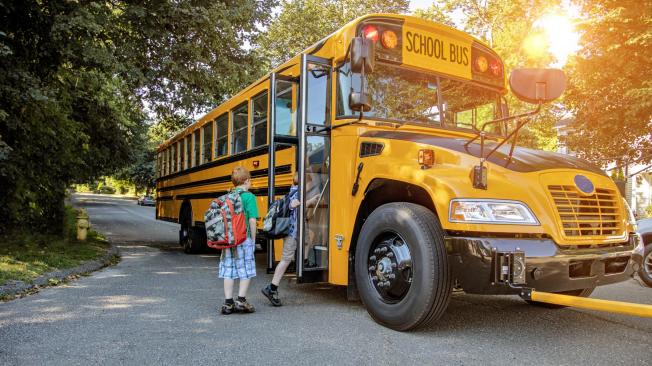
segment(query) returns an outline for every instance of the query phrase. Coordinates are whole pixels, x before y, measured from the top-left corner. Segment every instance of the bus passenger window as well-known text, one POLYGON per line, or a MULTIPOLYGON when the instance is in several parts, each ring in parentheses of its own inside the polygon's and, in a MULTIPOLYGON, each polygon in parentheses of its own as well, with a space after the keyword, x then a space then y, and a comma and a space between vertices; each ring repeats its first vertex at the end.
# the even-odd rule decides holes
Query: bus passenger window
POLYGON ((157 171, 156 169, 157 174, 157 178, 162 176, 161 172, 162 166, 162 154, 159 152, 157 155, 157 171))
POLYGON ((268 93, 265 92, 252 99, 252 129, 251 134, 252 148, 267 144, 267 108, 268 102, 267 97, 268 93))
POLYGON ((191 136, 187 136, 185 140, 186 148, 186 153, 185 151, 186 157, 186 163, 185 168, 187 169, 191 167, 192 165, 192 145, 191 136))
POLYGON ((247 149, 247 138, 248 116, 248 103, 246 102, 235 108, 232 113, 232 129, 231 127, 232 135, 232 153, 235 154, 246 151, 247 149))
POLYGON ((199 166, 201 162, 201 152, 200 129, 197 129, 194 133, 194 166, 199 166))
POLYGON ((176 172, 177 164, 177 155, 176 144, 172 144, 171 149, 172 160, 171 171, 172 173, 176 172))
POLYGON ((168 161, 169 155, 169 151, 167 148, 164 152, 164 174, 167 175, 170 173, 169 170, 169 165, 168 161))
POLYGON ((223 114, 216 119, 216 124, 215 147, 215 156, 220 157, 228 154, 228 114, 223 114))
POLYGON ((275 111, 276 109, 275 118, 275 134, 280 135, 296 136, 296 105, 293 106, 293 87, 294 83, 282 80, 278 80, 276 83, 276 104, 275 111))
POLYGON ((211 162, 212 158, 212 140, 213 124, 214 123, 210 122, 203 127, 203 163, 211 162))
POLYGON ((276 83, 276 121, 275 126, 277 135, 296 136, 297 134, 297 111, 295 106, 293 109, 292 100, 292 87, 295 83, 283 80, 278 80, 276 83))
POLYGON ((185 154, 185 139, 181 139, 178 144, 179 160, 179 171, 181 171, 185 169, 185 161, 186 163, 185 154))

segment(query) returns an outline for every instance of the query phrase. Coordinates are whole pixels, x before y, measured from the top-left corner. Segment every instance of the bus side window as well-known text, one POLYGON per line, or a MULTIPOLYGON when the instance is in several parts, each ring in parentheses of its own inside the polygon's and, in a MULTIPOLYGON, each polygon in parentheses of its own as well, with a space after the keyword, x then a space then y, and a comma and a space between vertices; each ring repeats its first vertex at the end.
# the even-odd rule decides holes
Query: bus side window
POLYGON ((175 143, 171 145, 172 163, 172 168, 171 170, 173 173, 177 171, 177 163, 178 165, 177 156, 177 144, 175 143))
POLYGON ((201 141, 200 137, 201 131, 202 130, 198 129, 194 132, 194 166, 199 166, 201 162, 201 141))
POLYGON ((220 157, 228 154, 228 114, 225 113, 217 118, 215 122, 216 126, 215 143, 215 158, 220 157))
POLYGON ((160 160, 160 153, 157 153, 156 158, 156 168, 155 172, 156 178, 159 178, 161 176, 160 171, 160 165, 161 167, 160 160))
POLYGON ((278 80, 276 86, 276 108, 275 134, 280 135, 296 136, 296 105, 293 105, 293 95, 296 94, 294 83, 282 80, 278 80))
POLYGON ((181 139, 178 144, 179 162, 179 171, 181 171, 185 169, 185 139, 181 139))
POLYGON ((213 123, 212 121, 203 126, 203 163, 209 163, 212 159, 212 141, 213 123))
POLYGON ((168 161, 169 151, 167 148, 164 152, 164 175, 168 175, 169 173, 169 166, 168 161))
POLYGON ((186 162, 185 168, 188 169, 192 166, 192 144, 191 137, 190 135, 186 137, 185 141, 185 145, 186 149, 185 148, 186 162))
POLYGON ((247 150, 247 138, 248 116, 248 101, 235 108, 232 112, 232 126, 231 130, 232 136, 232 154, 236 154, 247 150))
POLYGON ((251 134, 252 148, 266 144, 267 140, 267 117, 268 93, 266 91, 252 99, 252 123, 251 134))

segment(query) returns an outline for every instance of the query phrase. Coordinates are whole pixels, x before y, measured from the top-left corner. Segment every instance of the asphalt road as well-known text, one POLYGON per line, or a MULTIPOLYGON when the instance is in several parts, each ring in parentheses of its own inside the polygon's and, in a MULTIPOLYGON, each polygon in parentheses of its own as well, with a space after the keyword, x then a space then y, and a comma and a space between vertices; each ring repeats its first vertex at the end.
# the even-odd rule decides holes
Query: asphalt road
MULTIPOLYGON (((120 263, 63 286, 46 289, 32 296, 0 304, 0 365, 61 365, 258 364, 382 364, 492 365, 517 364, 560 365, 649 365, 652 361, 652 320, 573 309, 551 310, 532 307, 515 297, 455 294, 444 317, 432 328, 406 333, 395 332, 374 323, 360 304, 346 301, 345 289, 322 285, 296 285, 288 277, 283 280, 281 293, 285 306, 272 308, 258 291, 271 277, 265 273, 263 254, 258 257, 258 274, 248 296, 258 310, 253 314, 220 315, 217 310, 223 299, 221 283, 216 278, 216 255, 185 255, 176 245, 178 226, 153 220, 154 208, 138 206, 132 201, 102 196, 76 196, 77 204, 88 209, 93 225, 119 244, 123 256, 120 263)), ((652 304, 652 290, 630 281, 597 289, 593 297, 652 304)))

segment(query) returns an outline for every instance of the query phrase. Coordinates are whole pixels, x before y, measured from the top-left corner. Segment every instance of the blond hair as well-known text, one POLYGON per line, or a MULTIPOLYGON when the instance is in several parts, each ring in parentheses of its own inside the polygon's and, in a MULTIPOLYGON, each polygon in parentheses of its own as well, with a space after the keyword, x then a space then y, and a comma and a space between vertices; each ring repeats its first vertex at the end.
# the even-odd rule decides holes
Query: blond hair
POLYGON ((251 178, 250 172, 245 168, 240 166, 233 169, 231 176, 231 180, 235 187, 244 184, 247 180, 251 178))
POLYGON ((299 172, 297 171, 295 171, 293 178, 293 184, 297 185, 298 184, 299 176, 299 172))

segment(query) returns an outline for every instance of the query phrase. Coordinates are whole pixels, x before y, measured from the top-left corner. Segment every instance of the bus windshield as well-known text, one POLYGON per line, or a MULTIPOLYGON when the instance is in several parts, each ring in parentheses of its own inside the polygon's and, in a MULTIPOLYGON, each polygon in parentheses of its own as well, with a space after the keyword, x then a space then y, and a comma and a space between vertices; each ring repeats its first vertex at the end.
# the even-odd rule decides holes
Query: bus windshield
MULTIPOLYGON (((498 117, 500 96, 497 92, 465 82, 383 64, 377 63, 373 73, 365 75, 371 100, 372 109, 365 113, 365 117, 383 119, 399 122, 427 124, 434 127, 479 130, 482 124, 498 117)), ((337 114, 339 118, 358 115, 351 111, 348 104, 348 96, 352 90, 360 90, 360 74, 351 73, 347 62, 338 69, 337 114)), ((501 125, 488 125, 486 131, 490 133, 503 134, 501 125)))

